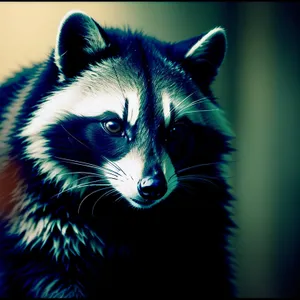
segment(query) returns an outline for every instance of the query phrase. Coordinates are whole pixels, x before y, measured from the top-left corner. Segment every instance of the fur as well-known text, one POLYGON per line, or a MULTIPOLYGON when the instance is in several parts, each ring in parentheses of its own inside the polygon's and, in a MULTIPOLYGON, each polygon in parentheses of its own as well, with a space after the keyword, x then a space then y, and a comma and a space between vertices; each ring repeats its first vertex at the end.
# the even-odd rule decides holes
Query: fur
POLYGON ((59 26, 56 44, 47 59, 15 74, 0 85, 0 180, 10 173, 10 185, 0 196, 1 219, 0 250, 0 295, 40 298, 78 298, 98 295, 103 288, 157 289, 174 287, 204 295, 225 297, 234 296, 235 290, 231 256, 228 249, 228 236, 235 227, 228 210, 232 198, 225 168, 230 160, 232 133, 222 110, 213 95, 211 85, 217 74, 226 52, 226 35, 224 29, 217 27, 194 38, 176 43, 163 42, 139 32, 102 27, 94 20, 82 12, 72 11, 65 16, 59 26), (159 173, 160 189, 150 201, 141 191, 141 185, 151 181, 159 173))

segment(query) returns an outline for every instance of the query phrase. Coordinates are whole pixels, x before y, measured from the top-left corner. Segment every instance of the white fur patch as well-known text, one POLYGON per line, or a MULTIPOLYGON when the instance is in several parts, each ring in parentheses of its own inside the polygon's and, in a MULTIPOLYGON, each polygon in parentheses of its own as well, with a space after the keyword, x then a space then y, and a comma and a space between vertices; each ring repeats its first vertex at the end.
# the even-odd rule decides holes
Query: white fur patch
POLYGON ((139 95, 135 92, 131 91, 133 92, 128 92, 126 95, 126 97, 128 101, 128 123, 133 127, 137 120, 139 115, 140 103, 140 99, 139 95))
POLYGON ((162 98, 163 110, 165 125, 166 129, 168 127, 170 123, 171 115, 170 107, 171 101, 170 97, 168 93, 164 91, 163 93, 162 91, 162 98))
POLYGON ((64 223, 62 223, 60 219, 55 219, 48 215, 46 215, 38 220, 34 216, 37 211, 45 210, 47 204, 41 204, 27 194, 25 199, 21 204, 19 210, 25 210, 15 218, 9 221, 9 234, 15 234, 22 237, 19 243, 20 248, 35 248, 37 247, 42 248, 47 243, 52 245, 51 251, 56 260, 61 259, 64 257, 70 258, 70 256, 80 256, 80 243, 85 247, 89 247, 93 252, 103 256, 104 243, 100 237, 87 226, 85 225, 79 227, 74 223, 71 220, 64 223), (72 236, 67 234, 67 230, 72 231, 72 236), (53 231, 57 231, 54 236, 53 231))
POLYGON ((14 96, 15 97, 11 104, 6 108, 6 112, 2 115, 4 120, 1 122, 0 135, 0 171, 5 168, 7 164, 8 154, 11 149, 9 145, 9 137, 13 130, 15 126, 15 121, 21 110, 23 106, 26 99, 31 91, 43 68, 43 66, 40 66, 31 79, 26 82, 24 86, 17 91, 14 96))
POLYGON ((45 129, 47 125, 55 124, 59 118, 64 118, 68 113, 72 113, 76 115, 89 117, 94 116, 98 116, 107 111, 111 111, 117 113, 121 118, 123 110, 122 104, 120 100, 120 94, 114 94, 102 92, 86 94, 79 81, 66 88, 53 93, 52 95, 44 99, 44 101, 35 111, 31 120, 23 130, 20 136, 29 137, 33 135, 38 135, 45 129))
POLYGON ((191 48, 186 54, 185 56, 186 58, 194 55, 200 48, 205 47, 206 44, 210 42, 209 41, 215 34, 219 34, 220 32, 224 33, 225 31, 224 29, 220 27, 217 27, 211 30, 205 35, 194 45, 191 48))
POLYGON ((137 188, 137 182, 142 178, 142 174, 144 169, 145 159, 142 154, 139 150, 135 148, 130 151, 126 156, 119 160, 113 162, 119 166, 122 171, 119 170, 108 163, 103 168, 108 169, 118 173, 117 178, 111 177, 109 172, 104 171, 104 174, 113 187, 124 197, 129 201, 131 201, 130 198, 139 198, 139 194, 137 188))

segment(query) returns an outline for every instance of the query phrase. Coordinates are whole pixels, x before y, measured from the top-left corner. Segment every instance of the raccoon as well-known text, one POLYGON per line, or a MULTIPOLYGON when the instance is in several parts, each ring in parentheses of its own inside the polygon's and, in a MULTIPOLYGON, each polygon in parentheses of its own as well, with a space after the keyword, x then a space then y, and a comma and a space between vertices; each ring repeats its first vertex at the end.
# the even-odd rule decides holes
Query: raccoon
POLYGON ((228 237, 235 226, 228 208, 233 200, 226 170, 233 151, 232 142, 233 134, 223 111, 213 94, 211 86, 223 61, 227 46, 225 29, 217 27, 196 37, 175 43, 161 41, 138 30, 103 27, 85 12, 74 10, 65 15, 59 26, 55 47, 44 61, 23 69, 0 85, 0 178, 1 182, 0 283, 0 295, 6 297, 59 298, 82 298, 96 296, 105 288, 124 288, 152 290, 177 288, 200 295, 230 297, 235 295, 232 255, 228 249, 228 237))

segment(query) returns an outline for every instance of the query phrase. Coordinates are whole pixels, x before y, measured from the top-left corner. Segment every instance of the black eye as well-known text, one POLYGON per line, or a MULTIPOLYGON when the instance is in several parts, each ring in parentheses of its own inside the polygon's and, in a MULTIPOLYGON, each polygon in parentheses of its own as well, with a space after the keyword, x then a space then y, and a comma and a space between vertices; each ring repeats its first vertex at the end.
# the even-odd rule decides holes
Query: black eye
POLYGON ((103 123, 103 126, 106 132, 110 134, 117 135, 119 135, 123 133, 123 126, 121 122, 116 120, 111 120, 103 123))
POLYGON ((166 142, 167 148, 169 152, 174 159, 179 160, 183 159, 187 153, 187 149, 190 147, 189 143, 189 139, 191 134, 190 129, 188 125, 184 123, 177 123, 170 129, 168 134, 166 138, 166 142))
POLYGON ((178 142, 184 139, 185 134, 188 134, 187 129, 188 129, 186 125, 183 123, 178 123, 170 129, 168 138, 166 139, 171 140, 177 140, 178 142))

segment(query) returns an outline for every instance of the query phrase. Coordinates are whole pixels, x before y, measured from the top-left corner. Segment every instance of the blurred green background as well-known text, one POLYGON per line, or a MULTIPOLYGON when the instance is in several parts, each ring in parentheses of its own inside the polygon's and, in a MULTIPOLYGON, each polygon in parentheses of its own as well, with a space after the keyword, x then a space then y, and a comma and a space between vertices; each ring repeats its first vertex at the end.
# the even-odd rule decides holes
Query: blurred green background
POLYGON ((238 200, 234 208, 236 220, 240 228, 238 234, 233 241, 239 267, 237 280, 240 297, 288 297, 300 295, 300 225, 298 220, 300 193, 300 128, 298 118, 300 111, 299 87, 300 69, 300 37, 299 33, 300 3, 289 2, 17 2, 0 2, 0 80, 20 67, 44 58, 55 42, 57 27, 64 14, 71 9, 80 9, 89 14, 103 25, 119 26, 126 24, 164 40, 175 41, 195 36, 216 26, 223 26, 227 32, 229 45, 227 55, 219 76, 214 85, 214 91, 232 124, 237 137, 234 143, 238 150, 231 165, 232 175, 231 182, 238 200))

